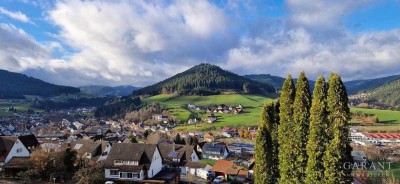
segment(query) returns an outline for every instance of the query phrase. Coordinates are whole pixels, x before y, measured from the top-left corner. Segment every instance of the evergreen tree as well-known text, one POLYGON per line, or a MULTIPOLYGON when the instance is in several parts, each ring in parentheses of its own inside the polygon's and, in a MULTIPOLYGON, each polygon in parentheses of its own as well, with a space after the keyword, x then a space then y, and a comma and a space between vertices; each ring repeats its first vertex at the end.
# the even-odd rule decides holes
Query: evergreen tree
POLYGON ((351 176, 351 165, 352 161, 349 134, 348 121, 350 117, 350 113, 348 105, 348 99, 345 87, 339 75, 335 74, 331 74, 329 80, 329 84, 327 96, 327 110, 329 114, 328 117, 329 125, 327 134, 330 141, 327 147, 324 157, 324 183, 330 184, 345 183, 351 183, 353 178, 351 176))
POLYGON ((293 171, 296 169, 293 164, 297 158, 293 158, 293 151, 292 153, 293 146, 292 142, 294 137, 292 136, 293 120, 293 106, 295 94, 295 87, 291 75, 289 74, 284 83, 282 89, 281 94, 279 99, 280 103, 279 114, 280 122, 278 128, 278 134, 279 152, 278 156, 279 160, 279 167, 280 175, 279 182, 284 184, 289 183, 295 183, 294 179, 297 177, 293 175, 293 171))
POLYGON ((279 101, 278 101, 274 103, 274 110, 273 115, 274 113, 274 123, 271 127, 271 138, 273 146, 272 153, 272 164, 273 162, 272 174, 274 181, 274 183, 277 183, 279 179, 280 175, 279 170, 279 161, 278 157, 279 153, 278 132, 279 122, 280 121, 279 116, 279 111, 280 105, 279 101))
POLYGON ((271 116, 271 108, 273 108, 272 104, 268 103, 265 103, 263 108, 261 112, 261 119, 256 140, 255 155, 256 164, 255 169, 255 184, 262 184, 271 183, 271 174, 270 170, 271 166, 271 157, 270 159, 272 149, 270 149, 272 145, 271 137, 268 128, 267 122, 274 120, 271 116))
POLYGON ((293 163, 295 169, 292 171, 293 177, 293 181, 296 183, 304 183, 306 164, 307 166, 307 156, 306 147, 308 138, 310 109, 311 105, 311 98, 308 79, 306 77, 304 72, 301 73, 297 81, 296 88, 296 93, 294 102, 293 107, 293 123, 294 121, 292 132, 293 139, 292 140, 293 147, 292 148, 292 157, 294 158, 293 163))
POLYGON ((325 79, 321 76, 316 81, 313 93, 312 106, 311 105, 310 116, 309 139, 307 145, 307 152, 308 158, 306 170, 306 176, 305 183, 310 184, 317 184, 321 182, 323 178, 324 168, 322 161, 327 142, 326 135, 325 131, 327 126, 326 97, 326 90, 325 79))
POLYGON ((256 153, 255 157, 257 161, 256 163, 256 167, 255 184, 272 184, 277 182, 277 165, 276 160, 277 155, 274 155, 274 151, 275 147, 272 136, 274 130, 273 130, 275 122, 275 109, 273 103, 265 103, 261 113, 261 119, 260 124, 256 141, 256 153))
POLYGON ((137 138, 136 140, 136 136, 132 136, 130 139, 130 142, 133 143, 138 143, 137 138))

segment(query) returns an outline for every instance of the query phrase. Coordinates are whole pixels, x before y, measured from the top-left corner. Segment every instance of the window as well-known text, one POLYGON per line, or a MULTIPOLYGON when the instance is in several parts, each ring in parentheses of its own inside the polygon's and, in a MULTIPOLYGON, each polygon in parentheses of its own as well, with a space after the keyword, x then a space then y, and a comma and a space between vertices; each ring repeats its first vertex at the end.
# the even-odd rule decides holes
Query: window
POLYGON ((122 160, 114 160, 114 164, 122 164, 123 163, 122 160))
POLYGON ((127 178, 133 178, 133 174, 131 173, 127 173, 127 178))
POLYGON ((119 174, 118 175, 118 170, 110 170, 110 175, 114 176, 118 176, 119 174))
POLYGON ((121 172, 120 174, 120 178, 127 178, 127 173, 125 172, 121 172))
POLYGON ((18 153, 22 152, 22 148, 19 148, 15 151, 18 153))

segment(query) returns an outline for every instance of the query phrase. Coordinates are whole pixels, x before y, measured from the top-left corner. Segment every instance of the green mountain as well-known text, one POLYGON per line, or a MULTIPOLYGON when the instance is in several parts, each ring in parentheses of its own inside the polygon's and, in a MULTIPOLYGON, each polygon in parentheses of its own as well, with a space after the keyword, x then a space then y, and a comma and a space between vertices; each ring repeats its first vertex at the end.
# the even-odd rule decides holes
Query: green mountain
MULTIPOLYGON (((253 74, 249 75, 244 75, 244 77, 245 77, 252 80, 267 84, 271 85, 278 91, 280 90, 283 85, 285 78, 277 76, 273 76, 269 74, 253 74)), ((311 80, 309 80, 309 84, 312 92, 312 89, 313 91, 315 81, 311 80)), ((295 84, 296 83, 298 79, 294 79, 295 84)))
POLYGON ((345 82, 344 83, 346 87, 348 94, 353 95, 351 94, 356 94, 359 92, 366 92, 367 90, 375 88, 390 82, 393 81, 400 79, 400 75, 395 75, 386 77, 372 79, 362 80, 356 80, 345 82))
POLYGON ((257 81, 268 84, 272 85, 275 89, 279 90, 282 86, 285 79, 285 78, 277 76, 273 76, 269 74, 253 74, 249 75, 245 75, 243 76, 249 79, 257 81))
POLYGON ((113 87, 107 86, 93 85, 89 85, 91 86, 85 86, 79 87, 81 91, 81 92, 98 96, 116 96, 114 97, 125 96, 130 95, 131 93, 140 88, 136 87, 127 85, 113 87))
POLYGON ((400 105, 400 79, 392 81, 391 81, 382 85, 378 87, 367 90, 364 92, 368 95, 367 96, 364 101, 382 103, 391 106, 395 106, 400 105))
POLYGON ((265 94, 270 93, 274 93, 275 89, 271 85, 251 80, 228 71, 224 70, 217 66, 209 64, 200 64, 189 69, 170 78, 150 86, 134 91, 132 95, 152 95, 174 93, 184 95, 210 95, 233 92, 242 93, 265 94))
MULTIPOLYGON (((344 82, 344 84, 346 87, 347 92, 349 95, 356 94, 360 92, 366 92, 366 91, 383 85, 392 81, 394 81, 400 79, 400 75, 395 75, 391 76, 372 79, 360 80, 356 80, 344 82)), ((280 89, 283 84, 284 78, 277 76, 273 76, 269 74, 253 74, 251 75, 245 75, 244 77, 257 81, 264 83, 269 84, 275 87, 275 89, 280 90, 280 89)), ((312 91, 315 81, 310 80, 310 87, 312 91)), ((295 81, 296 83, 296 78, 295 81)))
POLYGON ((45 82, 41 80, 18 73, 11 72, 4 70, 0 70, 0 98, 25 98, 24 95, 31 95, 47 97, 56 96, 62 94, 77 93, 81 91, 77 88, 65 86, 56 85, 45 82))

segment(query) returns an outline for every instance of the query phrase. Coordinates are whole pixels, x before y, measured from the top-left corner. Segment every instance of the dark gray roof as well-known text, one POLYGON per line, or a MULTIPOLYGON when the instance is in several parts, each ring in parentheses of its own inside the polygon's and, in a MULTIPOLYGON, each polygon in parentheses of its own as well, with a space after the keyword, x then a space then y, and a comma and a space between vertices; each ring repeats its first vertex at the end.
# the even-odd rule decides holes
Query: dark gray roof
POLYGON ((194 149, 194 146, 189 145, 185 145, 175 144, 176 145, 165 143, 161 143, 157 145, 159 146, 160 153, 163 159, 163 161, 169 161, 173 159, 173 158, 177 158, 181 160, 182 162, 186 162, 190 160, 192 154, 194 149), (172 153, 175 152, 175 154, 172 153))
POLYGON ((140 166, 141 165, 146 164, 151 164, 151 161, 153 157, 154 153, 157 148, 157 145, 153 144, 130 143, 129 143, 117 143, 112 145, 110 152, 107 158, 104 163, 107 167, 113 167, 114 163, 114 160, 133 161, 138 161, 140 166))
POLYGON ((17 137, 13 136, 0 136, 0 161, 4 161, 6 158, 8 154, 11 150, 17 139, 17 137))
POLYGON ((203 145, 202 149, 202 153, 205 154, 210 154, 214 155, 215 152, 218 152, 220 156, 221 155, 223 154, 225 149, 227 149, 226 145, 222 143, 207 143, 203 145))
POLYGON ((24 146, 28 149, 36 147, 40 145, 40 144, 36 138, 33 134, 29 134, 31 135, 27 135, 19 136, 18 138, 24 146))

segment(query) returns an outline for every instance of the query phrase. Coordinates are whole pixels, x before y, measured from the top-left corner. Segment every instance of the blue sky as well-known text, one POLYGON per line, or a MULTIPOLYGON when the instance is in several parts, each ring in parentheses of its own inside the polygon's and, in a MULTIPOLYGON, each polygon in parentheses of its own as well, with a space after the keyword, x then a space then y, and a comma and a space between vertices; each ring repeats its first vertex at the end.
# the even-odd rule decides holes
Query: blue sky
POLYGON ((288 72, 297 75, 304 70, 311 79, 337 71, 346 80, 369 78, 400 74, 400 11, 400 1, 381 1, 363 0, 359 1, 307 0, 261 0, 247 1, 243 0, 197 1, 174 0, 164 1, 132 1, 124 0, 102 1, 82 1, 76 0, 60 1, 42 0, 38 1, 16 0, 0 0, 0 68, 30 75, 52 83, 76 86, 94 84, 143 86, 154 83, 203 62, 213 63, 239 74, 259 74, 266 73, 284 77, 288 72))

